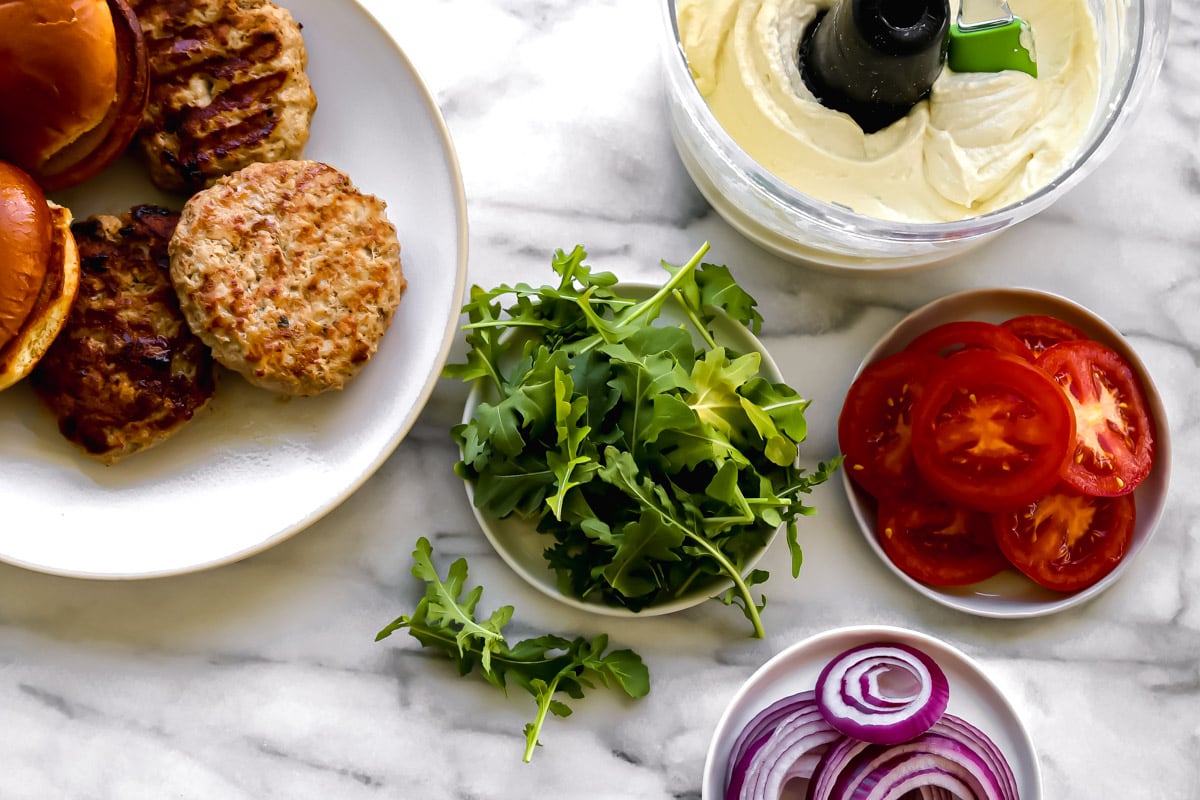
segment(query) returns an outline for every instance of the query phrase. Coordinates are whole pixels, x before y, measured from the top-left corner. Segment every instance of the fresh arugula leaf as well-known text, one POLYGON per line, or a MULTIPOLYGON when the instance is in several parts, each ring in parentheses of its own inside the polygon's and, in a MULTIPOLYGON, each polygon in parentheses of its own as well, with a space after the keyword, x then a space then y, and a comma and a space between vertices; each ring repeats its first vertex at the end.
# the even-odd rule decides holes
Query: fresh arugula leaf
POLYGON ((765 456, 773 463, 780 466, 786 466, 795 462, 798 455, 798 447, 795 441, 783 435, 777 428, 773 419, 768 412, 753 403, 745 397, 739 395, 740 405, 745 415, 765 444, 763 451, 765 456))
MULTIPOLYGON (((752 622, 759 618, 766 605, 766 596, 761 594, 759 600, 756 604, 751 600, 748 592, 738 592, 736 587, 732 587, 721 596, 721 601, 726 605, 733 605, 739 607, 748 620, 752 622)), ((766 582, 770 574, 763 570, 754 569, 745 576, 746 588, 766 582)))
POLYGON ((754 515, 746 498, 738 485, 739 469, 733 461, 725 461, 721 466, 712 480, 705 489, 705 495, 721 502, 727 508, 741 513, 720 517, 706 516, 705 521, 707 525, 717 524, 723 526, 731 524, 747 524, 754 521, 754 515))
POLYGON ((608 272, 595 272, 584 262, 587 256, 586 252, 582 246, 577 245, 569 254, 560 249, 555 252, 552 262, 552 269, 563 278, 559 286, 560 290, 565 290, 575 283, 579 283, 584 289, 592 286, 603 287, 610 287, 617 283, 616 276, 608 272))
POLYGON ((646 696, 650 689, 649 672, 639 655, 628 649, 608 651, 608 637, 602 634, 590 640, 581 636, 570 640, 553 634, 523 640, 510 647, 505 642, 502 628, 512 619, 513 606, 502 606, 481 622, 476 617, 476 608, 483 592, 478 586, 463 594, 468 572, 467 562, 461 558, 452 563, 443 581, 432 564, 432 549, 428 540, 421 536, 413 553, 413 575, 426 583, 426 591, 411 616, 401 616, 380 630, 376 637, 377 642, 404 628, 424 646, 441 651, 454 662, 463 676, 476 669, 490 683, 502 689, 513 683, 532 695, 537 708, 534 719, 523 727, 526 743, 523 760, 531 761, 548 714, 567 718, 573 710, 556 697, 561 694, 581 700, 588 689, 615 686, 635 700, 646 696))
POLYGON ((526 436, 533 439, 553 421, 554 375, 568 369, 567 354, 541 347, 522 360, 517 380, 503 383, 507 391, 498 403, 480 402, 474 415, 476 435, 470 438, 462 428, 463 441, 471 441, 475 460, 490 458, 491 448, 512 457, 525 451, 526 436))
POLYGON ((423 537, 418 542, 413 554, 412 574, 427 583, 426 593, 412 618, 401 617, 379 632, 376 642, 400 628, 410 627, 417 616, 426 625, 453 631, 455 644, 460 661, 467 656, 468 644, 473 645, 472 650, 478 653, 482 670, 491 672, 491 657, 503 643, 502 628, 511 618, 513 609, 510 605, 499 608, 486 620, 481 623, 475 620, 475 610, 482 593, 482 587, 476 587, 461 597, 467 574, 467 565, 464 559, 456 560, 451 566, 444 582, 440 579, 432 563, 432 550, 429 541, 423 537))
POLYGON ((739 286, 726 266, 703 263, 696 272, 696 282, 700 290, 700 305, 707 321, 711 321, 712 315, 706 312, 708 308, 718 308, 756 334, 760 332, 764 320, 756 308, 758 302, 739 286))
MULTIPOLYGON (((494 328, 469 330, 466 339, 468 345, 467 360, 465 364, 448 364, 443 371, 444 376, 466 381, 489 380, 498 388, 501 384, 497 365, 501 358, 502 347, 500 342, 501 330, 494 328)), ((497 319, 501 313, 501 304, 492 302, 498 295, 504 293, 504 287, 489 293, 476 286, 471 288, 469 303, 462 309, 472 324, 497 319)))
POLYGON ((608 384, 618 391, 623 407, 618 426, 626 433, 626 447, 632 452, 636 452, 641 442, 647 440, 647 432, 654 424, 654 401, 678 389, 689 390, 692 386, 690 376, 670 353, 636 354, 623 343, 605 346, 602 351, 610 357, 611 378, 608 384))
POLYGON ((756 309, 757 301, 737 284, 727 267, 703 262, 693 271, 689 269, 692 263, 678 267, 663 260, 662 265, 673 277, 681 277, 675 288, 675 294, 689 316, 706 328, 715 318, 714 310, 719 310, 758 334, 764 319, 756 309))
POLYGON ((666 466, 672 471, 695 471, 708 461, 718 468, 725 460, 732 460, 744 466, 750 466, 750 460, 731 442, 729 437, 721 433, 711 426, 701 421, 695 410, 683 399, 677 400, 691 412, 690 424, 683 425, 683 415, 665 401, 661 405, 674 415, 678 412, 681 423, 678 427, 657 432, 656 440, 666 466))
POLYGON ((490 461, 485 469, 474 472, 464 465, 458 467, 458 471, 474 483, 474 501, 477 507, 500 518, 505 518, 515 513, 522 517, 531 518, 540 513, 546 499, 554 488, 556 477, 553 469, 544 457, 522 454, 515 457, 506 457, 490 461))
POLYGON ((603 573, 610 586, 628 596, 634 597, 647 594, 659 588, 658 584, 646 576, 653 575, 655 562, 679 560, 679 556, 675 549, 683 542, 684 535, 679 528, 664 523, 661 515, 650 509, 645 509, 637 521, 627 524, 620 532, 615 554, 603 573))
POLYGON ((579 423, 587 409, 587 397, 579 397, 572 400, 574 387, 571 377, 560 370, 556 370, 554 379, 555 395, 555 419, 557 452, 547 452, 547 462, 554 474, 556 483, 556 492, 545 501, 555 517, 561 519, 566 495, 571 489, 588 481, 597 468, 591 456, 580 453, 580 448, 591 429, 579 423))
POLYGON ((807 435, 807 423, 804 413, 812 402, 800 396, 794 389, 784 384, 774 384, 762 378, 753 378, 745 383, 739 390, 740 394, 763 410, 774 422, 779 431, 795 442, 803 442, 807 435))
POLYGON ((762 359, 758 353, 751 353, 729 361, 722 346, 706 352, 696 363, 692 376, 696 390, 688 396, 687 401, 703 421, 727 436, 744 426, 746 420, 740 396, 736 389, 757 374, 762 359))
MULTIPOLYGON (((650 414, 646 425, 642 429, 642 438, 646 444, 655 444, 662 432, 691 430, 701 425, 699 417, 693 408, 682 398, 674 394, 659 394, 652 397, 650 414)), ((709 455, 705 458, 714 458, 709 455)))
POLYGON ((575 389, 575 393, 587 399, 586 412, 583 422, 592 430, 592 440, 595 441, 603 435, 604 416, 615 407, 620 399, 619 391, 610 386, 611 370, 608 360, 603 354, 593 351, 588 351, 569 358, 568 367, 575 389))

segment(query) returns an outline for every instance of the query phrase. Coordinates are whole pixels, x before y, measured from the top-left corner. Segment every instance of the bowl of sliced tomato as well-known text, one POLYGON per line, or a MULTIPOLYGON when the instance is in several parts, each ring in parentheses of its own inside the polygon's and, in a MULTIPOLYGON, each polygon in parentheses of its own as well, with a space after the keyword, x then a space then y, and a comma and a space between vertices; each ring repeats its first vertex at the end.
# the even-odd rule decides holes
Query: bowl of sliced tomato
POLYGON ((898 577, 935 601, 966 612, 993 617, 1031 617, 1055 612, 1083 603, 1113 584, 1152 536, 1165 504, 1170 472, 1169 430, 1161 398, 1143 362, 1116 329, 1090 310, 1059 295, 1030 289, 998 288, 965 291, 936 300, 905 317, 866 356, 847 393, 837 426, 844 478, 852 510, 870 546, 898 577))

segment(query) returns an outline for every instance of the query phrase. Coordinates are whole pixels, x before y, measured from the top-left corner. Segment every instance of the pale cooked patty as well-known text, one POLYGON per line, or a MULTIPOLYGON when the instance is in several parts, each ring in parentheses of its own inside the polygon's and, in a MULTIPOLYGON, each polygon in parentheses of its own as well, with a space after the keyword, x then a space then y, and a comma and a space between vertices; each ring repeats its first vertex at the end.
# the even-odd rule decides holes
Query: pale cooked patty
POLYGON ((210 184, 218 177, 257 161, 274 161, 299 157, 309 136, 310 123, 317 101, 306 73, 307 52, 300 28, 290 13, 266 0, 133 0, 132 4, 146 37, 151 77, 150 97, 139 136, 154 182, 166 190, 191 192, 210 184))
POLYGON ((80 253, 81 281, 67 324, 30 377, 38 397, 56 415, 62 435, 107 463, 154 445, 174 433, 208 402, 215 389, 215 366, 207 347, 187 328, 169 277, 167 248, 179 214, 155 206, 139 206, 120 216, 96 216, 71 225, 80 253))
POLYGON ((170 247, 171 273, 186 320, 222 364, 259 386, 286 394, 311 395, 341 387, 361 370, 377 349, 406 288, 396 230, 386 217, 384 201, 358 191, 344 173, 315 160, 253 164, 193 196, 186 204, 170 247))

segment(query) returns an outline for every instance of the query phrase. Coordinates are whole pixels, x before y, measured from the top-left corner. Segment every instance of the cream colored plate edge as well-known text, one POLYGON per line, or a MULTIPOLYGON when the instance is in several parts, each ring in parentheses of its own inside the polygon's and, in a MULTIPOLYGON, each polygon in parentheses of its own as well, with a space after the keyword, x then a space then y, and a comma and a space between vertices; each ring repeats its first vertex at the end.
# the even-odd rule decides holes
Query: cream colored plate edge
POLYGON ((707 752, 702 782, 701 800, 722 800, 729 753, 740 732, 760 710, 774 702, 797 692, 812 689, 821 670, 827 663, 846 649, 873 641, 887 640, 913 646, 932 656, 946 674, 950 684, 948 712, 960 717, 986 733, 1002 751, 1013 772, 1021 800, 1041 800, 1042 793, 1040 768, 1032 740, 1016 712, 1000 690, 971 658, 945 642, 923 633, 891 626, 852 626, 816 634, 783 650, 760 667, 736 693, 717 723, 707 752))
POLYGON ((1171 452, 1168 422, 1160 394, 1143 362, 1116 329, 1086 307, 1056 294, 1025 288, 993 288, 970 290, 948 295, 915 310, 888 332, 864 358, 858 373, 869 363, 899 351, 918 334, 949 321, 969 319, 998 323, 1016 315, 1045 314, 1056 316, 1117 351, 1128 360, 1142 380, 1150 409, 1156 418, 1158 439, 1152 473, 1134 493, 1137 516, 1132 540, 1126 556, 1113 572, 1089 588, 1068 595, 1041 588, 1012 569, 987 580, 967 587, 934 587, 918 582, 897 568, 886 555, 877 541, 866 495, 852 483, 843 469, 842 478, 853 513, 868 544, 893 573, 917 591, 940 604, 975 615, 996 618, 1027 618, 1060 612, 1090 600, 1116 582, 1151 539, 1165 506, 1171 470, 1171 452))
MULTIPOLYGON (((451 138, 435 102, 407 57, 368 12, 350 0, 283 0, 303 26, 309 53, 309 71, 319 102, 305 156, 330 163, 349 174, 361 190, 382 196, 399 233, 408 291, 376 357, 344 392, 314 398, 285 400, 250 386, 232 373, 223 373, 211 406, 172 439, 107 469, 79 453, 58 434, 54 423, 24 383, 0 395, 0 506, 5 512, 0 531, 0 560, 50 573, 80 577, 122 579, 180 574, 228 563, 270 547, 316 521, 355 491, 384 461, 409 430, 431 394, 456 332, 467 272, 467 219, 463 182, 451 138)), ((93 213, 118 213, 137 203, 161 203, 179 208, 184 198, 166 197, 151 188, 139 163, 130 156, 94 181, 55 197, 81 218, 93 213)))

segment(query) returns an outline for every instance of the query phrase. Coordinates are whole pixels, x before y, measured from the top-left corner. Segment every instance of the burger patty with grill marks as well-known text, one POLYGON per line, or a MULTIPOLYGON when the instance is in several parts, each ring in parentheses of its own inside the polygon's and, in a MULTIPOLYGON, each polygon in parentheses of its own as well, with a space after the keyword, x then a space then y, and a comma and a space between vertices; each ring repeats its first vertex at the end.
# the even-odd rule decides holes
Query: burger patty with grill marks
POLYGON ((396 228, 387 218, 385 201, 357 189, 348 176, 327 164, 313 161, 286 161, 248 166, 193 196, 186 204, 169 248, 171 275, 186 320, 221 365, 238 372, 255 385, 284 394, 309 395, 339 389, 359 373, 376 352, 406 289, 396 228))
POLYGON ((107 463, 150 446, 171 435, 209 401, 215 389, 215 366, 209 349, 190 331, 182 315, 169 275, 168 244, 178 221, 178 213, 154 206, 139 206, 120 216, 95 216, 71 226, 79 248, 82 277, 66 327, 31 375, 35 392, 56 416, 63 436, 107 463))
POLYGON ((150 96, 138 138, 149 163, 152 180, 163 189, 191 193, 251 163, 297 158, 308 140, 310 123, 317 101, 306 73, 307 53, 299 26, 289 12, 266 0, 132 0, 145 37, 150 68, 150 96))

